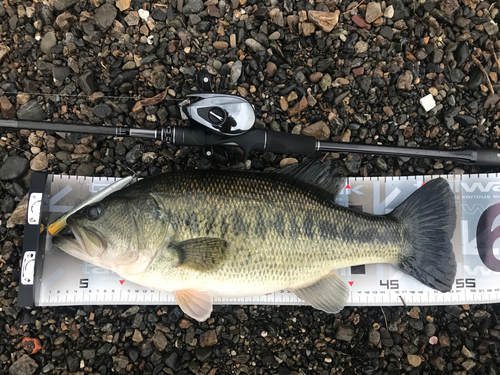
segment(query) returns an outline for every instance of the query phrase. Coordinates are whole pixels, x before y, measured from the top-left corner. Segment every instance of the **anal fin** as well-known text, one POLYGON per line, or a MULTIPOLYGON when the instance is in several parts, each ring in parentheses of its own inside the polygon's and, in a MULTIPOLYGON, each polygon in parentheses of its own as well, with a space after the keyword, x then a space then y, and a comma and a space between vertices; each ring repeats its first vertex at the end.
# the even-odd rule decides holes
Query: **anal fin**
POLYGON ((290 290, 296 294, 297 296, 317 309, 330 313, 337 313, 343 309, 347 302, 349 294, 349 290, 346 284, 335 272, 330 272, 326 277, 311 285, 303 288, 290 290))
POLYGON ((213 297, 207 293, 190 290, 181 290, 173 293, 175 297, 177 302, 184 313, 197 320, 201 322, 205 321, 211 314, 213 307, 213 297))

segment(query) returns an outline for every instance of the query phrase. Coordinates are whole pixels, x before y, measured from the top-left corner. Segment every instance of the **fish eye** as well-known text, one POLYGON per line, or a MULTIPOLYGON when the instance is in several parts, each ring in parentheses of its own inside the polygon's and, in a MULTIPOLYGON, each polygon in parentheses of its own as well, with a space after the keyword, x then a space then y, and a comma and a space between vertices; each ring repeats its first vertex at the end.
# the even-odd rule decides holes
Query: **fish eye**
POLYGON ((101 204, 92 204, 88 206, 86 210, 86 218, 92 221, 96 220, 101 216, 103 212, 103 208, 101 204))

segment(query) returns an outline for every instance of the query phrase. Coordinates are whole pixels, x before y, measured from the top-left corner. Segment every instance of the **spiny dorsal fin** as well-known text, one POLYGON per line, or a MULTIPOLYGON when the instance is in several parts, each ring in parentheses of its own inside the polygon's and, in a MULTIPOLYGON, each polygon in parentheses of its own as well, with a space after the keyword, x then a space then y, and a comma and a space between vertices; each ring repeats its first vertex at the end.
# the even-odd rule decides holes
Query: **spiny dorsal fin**
POLYGON ((178 253, 179 262, 178 266, 193 269, 199 271, 210 271, 218 268, 225 258, 226 254, 227 242, 217 238, 197 238, 169 245, 178 253))
POLYGON ((306 183, 317 187, 327 191, 334 197, 345 187, 346 178, 342 174, 340 168, 335 163, 334 159, 328 155, 322 162, 323 155, 306 160, 301 163, 296 163, 272 172, 293 177, 306 183))

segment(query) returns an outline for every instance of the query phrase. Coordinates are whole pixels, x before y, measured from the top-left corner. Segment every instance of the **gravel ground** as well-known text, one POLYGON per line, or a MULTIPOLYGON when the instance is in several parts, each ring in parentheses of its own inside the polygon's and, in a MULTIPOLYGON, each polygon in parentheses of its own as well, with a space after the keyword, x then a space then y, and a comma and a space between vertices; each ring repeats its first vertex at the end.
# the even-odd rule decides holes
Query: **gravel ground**
MULTIPOLYGON (((49 0, 42 2, 7 0, 0 2, 0 116, 5 119, 46 120, 152 128, 182 123, 176 101, 195 90, 195 71, 205 67, 213 75, 217 92, 240 94, 255 105, 258 127, 348 142, 443 149, 499 147, 500 86, 498 82, 500 46, 498 2, 473 0, 358 2, 341 1, 163 0, 157 3, 122 0, 49 0), (157 105, 143 107, 136 102, 166 92, 166 98, 157 105), (436 106, 427 113, 418 100, 430 94, 436 106)), ((239 149, 217 149, 211 161, 203 160, 198 149, 166 146, 142 139, 114 139, 86 135, 0 130, 0 374, 127 374, 289 374, 312 373, 416 374, 420 373, 497 374, 500 363, 499 305, 384 308, 385 316, 380 308, 347 307, 338 315, 326 315, 308 307, 217 306, 210 320, 201 324, 186 318, 177 307, 148 306, 21 309, 15 306, 23 235, 22 220, 13 212, 26 193, 32 171, 101 176, 126 176, 131 168, 144 176, 181 169, 242 167, 244 161, 239 149)), ((349 176, 412 175, 490 171, 442 160, 396 158, 336 154, 349 176)), ((246 167, 260 170, 279 166, 288 155, 254 153, 246 167)))

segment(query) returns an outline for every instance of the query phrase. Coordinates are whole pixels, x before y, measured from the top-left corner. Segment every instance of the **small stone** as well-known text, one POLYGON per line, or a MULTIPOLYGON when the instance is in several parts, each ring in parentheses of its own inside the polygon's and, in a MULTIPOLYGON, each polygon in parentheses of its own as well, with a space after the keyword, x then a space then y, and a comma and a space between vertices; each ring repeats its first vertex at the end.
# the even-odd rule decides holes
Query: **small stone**
POLYGON ((253 52, 265 51, 265 47, 260 43, 254 39, 252 38, 248 38, 245 42, 246 46, 253 52))
POLYGON ((306 97, 303 97, 296 105, 291 108, 288 109, 288 114, 289 116, 293 116, 297 114, 306 108, 308 104, 307 99, 306 97))
POLYGON ((199 343, 201 347, 210 346, 212 346, 218 343, 217 336, 215 330, 210 330, 200 335, 199 343))
POLYGON ((450 345, 450 339, 447 333, 445 332, 438 334, 439 343, 441 347, 449 347, 450 345))
POLYGON ((32 159, 30 163, 30 168, 35 171, 41 171, 47 168, 48 166, 48 162, 47 155, 45 152, 41 152, 32 159))
POLYGON ((326 122, 322 121, 319 121, 315 123, 306 127, 306 128, 302 129, 302 134, 308 136, 312 136, 316 138, 318 140, 327 140, 330 136, 330 130, 326 122))
POLYGON ((136 314, 140 311, 140 307, 138 306, 132 306, 120 315, 122 318, 126 318, 136 314))
POLYGON ((220 50, 227 49, 229 45, 227 42, 223 41, 217 41, 213 43, 214 48, 220 50))
POLYGON ((9 375, 30 375, 34 373, 38 367, 37 362, 26 354, 25 354, 17 360, 9 369, 9 375))
POLYGON ((359 67, 354 69, 353 68, 352 73, 355 78, 364 74, 364 67, 359 67))
POLYGON ((340 12, 338 9, 333 12, 329 12, 317 11, 312 10, 308 11, 308 19, 323 30, 323 31, 328 32, 332 31, 334 27, 338 24, 340 12))
POLYGON ((107 118, 112 114, 112 110, 111 109, 107 104, 103 103, 100 104, 92 108, 92 113, 97 117, 103 119, 107 118))
POLYGON ((337 340, 350 342, 354 336, 354 332, 353 328, 347 325, 341 324, 340 324, 335 337, 336 337, 337 340))
POLYGON ((136 26, 139 24, 140 20, 140 19, 139 15, 137 11, 132 11, 128 13, 128 14, 124 19, 130 27, 131 26, 136 26))
POLYGON ((79 86, 86 95, 92 95, 96 90, 94 82, 94 74, 93 72, 89 70, 82 74, 80 76, 77 81, 77 82, 79 86))
POLYGON ((122 12, 130 8, 131 0, 117 0, 115 3, 116 7, 122 12))
POLYGON ((241 61, 240 60, 236 60, 231 67, 230 74, 230 82, 232 85, 236 85, 242 73, 243 65, 241 61))
POLYGON ((165 90, 165 89, 167 85, 167 75, 163 72, 154 71, 151 75, 151 80, 152 82, 154 87, 159 90, 165 90))
POLYGON ((21 120, 41 121, 45 120, 45 112, 37 101, 33 99, 28 102, 20 107, 17 111, 17 118, 21 120))
POLYGON ((230 44, 231 48, 236 48, 237 46, 237 39, 236 34, 231 34, 230 37, 230 44))
POLYGON ((302 34, 306 37, 312 35, 315 31, 315 26, 313 23, 305 22, 300 24, 302 28, 302 34))
POLYGON ((113 363, 113 367, 116 372, 120 372, 126 369, 129 363, 129 360, 127 356, 123 355, 112 356, 113 363))
POLYGON ((421 365, 422 359, 419 355, 415 355, 409 354, 407 357, 408 362, 410 366, 417 367, 421 365))
POLYGON ((370 29, 371 27, 371 25, 365 21, 362 17, 356 14, 351 17, 351 20, 359 27, 365 28, 366 29, 370 29))
POLYGON ((156 331, 152 338, 153 343, 159 351, 164 351, 168 344, 167 338, 166 337, 163 332, 159 331, 156 331))
POLYGON ((79 0, 55 0, 54 3, 55 8, 59 11, 62 11, 76 4, 79 0))
POLYGON ((122 69, 125 70, 135 69, 136 67, 136 63, 133 61, 129 61, 123 65, 122 69))
POLYGON ((273 32, 271 35, 269 35, 268 39, 272 41, 275 40, 277 40, 281 38, 281 33, 278 31, 273 32))
POLYGON ((402 74, 400 75, 397 81, 397 88, 401 90, 403 90, 410 91, 412 87, 413 75, 411 71, 407 70, 402 74))
POLYGON ((420 308, 418 307, 414 307, 410 310, 409 314, 412 318, 417 319, 419 319, 420 308))
POLYGON ((371 328, 369 332, 368 340, 370 344, 371 345, 375 347, 380 343, 380 335, 379 331, 374 329, 375 328, 371 328))
POLYGON ((391 19, 394 15, 394 9, 393 5, 390 5, 385 9, 384 13, 384 17, 388 19, 391 19))
POLYGON ((365 21, 368 23, 372 23, 373 22, 383 15, 383 13, 381 9, 381 6, 379 2, 371 2, 367 4, 366 9, 365 21))
POLYGON ((187 329, 193 325, 193 323, 186 319, 181 319, 178 324, 181 329, 187 329))
POLYGON ((42 39, 40 47, 43 53, 48 54, 50 53, 51 48, 55 46, 57 43, 57 41, 55 33, 51 31, 50 31, 46 33, 42 39))
POLYGON ((315 83, 319 82, 322 78, 323 77, 323 73, 319 72, 314 72, 309 76, 309 80, 314 83, 315 83))
POLYGON ((280 99, 280 106, 283 111, 287 111, 289 107, 288 100, 287 102, 286 98, 282 97, 280 99))
POLYGON ((136 329, 135 329, 132 337, 132 341, 137 342, 139 343, 143 341, 143 338, 141 333, 140 330, 136 329))
POLYGON ((280 161, 280 168, 285 168, 286 166, 298 163, 298 160, 294 158, 285 158, 280 161))
POLYGON ((469 371, 476 366, 476 363, 471 359, 469 359, 462 363, 462 367, 467 371, 469 371))
POLYGON ((16 112, 15 108, 6 96, 0 96, 0 106, 1 114, 4 119, 10 119, 15 118, 16 114, 16 112))
POLYGON ((26 220, 27 210, 29 195, 30 194, 26 194, 18 205, 15 209, 10 218, 8 219, 6 227, 8 228, 12 228, 16 226, 17 225, 24 225, 26 220))
POLYGON ((111 26, 117 15, 117 10, 115 6, 107 3, 99 7, 96 11, 94 16, 94 20, 96 24, 100 29, 102 31, 107 31, 111 26))
POLYGON ((7 180, 11 180, 19 178, 23 176, 27 171, 29 167, 29 161, 25 158, 15 155, 8 157, 5 161, 0 167, 0 180, 4 181, 7 180))
POLYGON ((368 43, 364 41, 361 40, 356 43, 355 48, 356 53, 363 53, 367 51, 368 49, 368 43))
POLYGON ((459 7, 459 4, 457 0, 443 0, 440 5, 441 9, 442 12, 449 16, 453 14, 459 7))
POLYGON ((139 17, 144 21, 147 22, 149 15, 149 11, 143 9, 139 9, 138 12, 139 17))
POLYGON ((492 20, 490 20, 490 21, 483 24, 484 30, 491 36, 498 34, 499 30, 499 27, 497 23, 492 20))
POLYGON ((167 354, 164 360, 164 364, 167 366, 176 373, 177 373, 181 370, 182 366, 181 361, 177 352, 173 351, 167 354))
POLYGON ((66 11, 57 17, 55 22, 61 31, 66 32, 70 30, 73 25, 75 21, 75 17, 69 12, 66 11))
POLYGON ((267 62, 266 67, 266 71, 270 78, 273 78, 275 75, 277 71, 277 67, 275 63, 271 62, 267 62))
POLYGON ((329 74, 325 74, 320 81, 320 83, 319 84, 322 90, 323 91, 325 91, 332 86, 332 80, 330 75, 329 74))
POLYGON ((185 15, 193 14, 198 13, 204 10, 205 8, 203 2, 203 0, 188 0, 187 5, 186 3, 182 9, 182 13, 185 15))
POLYGON ((386 161, 384 159, 380 158, 376 158, 375 163, 376 167, 380 170, 384 172, 386 172, 389 168, 386 161))
POLYGON ((91 164, 87 163, 83 163, 77 168, 76 173, 77 175, 82 176, 92 176, 94 172, 94 168, 91 164))

